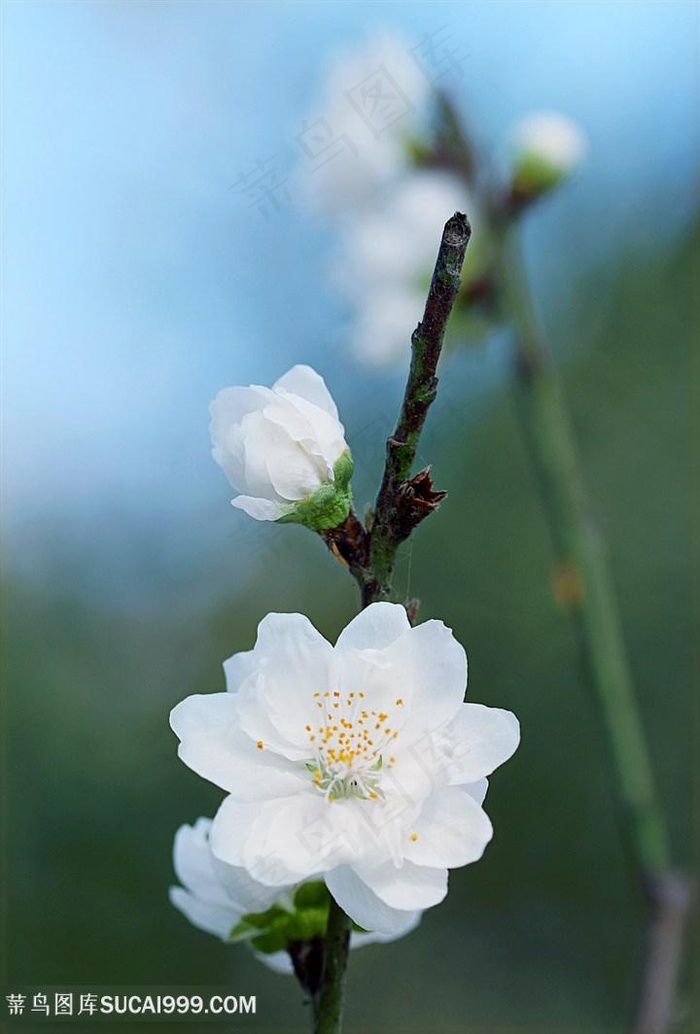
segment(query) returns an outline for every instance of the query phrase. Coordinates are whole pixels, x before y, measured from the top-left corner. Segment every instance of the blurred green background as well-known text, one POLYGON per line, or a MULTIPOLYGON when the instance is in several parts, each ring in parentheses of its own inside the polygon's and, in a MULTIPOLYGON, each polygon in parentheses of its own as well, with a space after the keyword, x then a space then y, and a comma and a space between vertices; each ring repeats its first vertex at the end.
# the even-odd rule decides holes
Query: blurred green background
MULTIPOLYGON (((432 462, 437 484, 450 492, 439 513, 422 527, 400 561, 398 583, 422 599, 421 617, 439 616, 451 626, 470 654, 470 699, 515 710, 522 723, 523 743, 513 760, 493 777, 487 803, 497 833, 482 862, 452 873, 448 900, 427 914, 419 930, 402 942, 352 953, 347 1030, 623 1030, 633 996, 645 912, 625 867, 598 726, 579 674, 570 625, 551 597, 551 550, 507 384, 498 390, 470 427, 464 420, 464 371, 457 356, 443 365, 442 386, 421 447, 420 462, 432 462)), ((295 981, 268 973, 240 947, 227 947, 191 927, 167 902, 173 832, 182 822, 213 813, 222 795, 179 763, 167 720, 168 709, 187 694, 222 689, 221 659, 252 644, 258 618, 272 609, 302 611, 332 638, 357 609, 353 583, 311 535, 299 528, 261 527, 255 568, 241 581, 237 556, 224 534, 218 543, 219 565, 229 588, 214 602, 182 606, 199 588, 176 574, 159 584, 166 598, 133 611, 88 598, 70 565, 40 590, 18 578, 4 583, 4 676, 7 693, 6 736, 9 983, 216 984, 259 997, 257 1016, 230 1023, 231 1029, 306 1031, 308 1022, 295 981)), ((562 367, 585 474, 609 547, 630 659, 678 864, 690 865, 693 743, 690 461, 692 275, 697 266, 696 236, 689 233, 662 249, 623 251, 573 284, 561 313, 550 320, 551 335, 568 341, 562 367), (590 330, 590 301, 602 280, 608 285, 607 303, 590 330)), ((679 1029, 692 1029, 687 983, 680 1002, 679 1029)), ((379 472, 382 444, 379 434, 365 459, 379 472)), ((390 424, 397 399, 388 391, 381 419, 390 424)))

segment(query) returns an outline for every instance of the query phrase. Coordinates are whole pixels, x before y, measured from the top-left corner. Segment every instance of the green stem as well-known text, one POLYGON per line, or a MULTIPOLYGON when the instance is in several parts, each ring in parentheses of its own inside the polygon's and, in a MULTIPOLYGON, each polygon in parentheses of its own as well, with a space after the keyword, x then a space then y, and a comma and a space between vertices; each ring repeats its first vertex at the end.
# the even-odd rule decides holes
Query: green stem
POLYGON ((628 853, 644 881, 669 867, 669 852, 666 827, 658 802, 654 776, 628 664, 616 602, 602 538, 596 526, 581 479, 573 437, 561 389, 527 285, 512 228, 503 230, 497 270, 515 329, 517 397, 524 434, 535 469, 560 566, 561 595, 573 616, 580 648, 602 720, 616 778, 615 787, 628 853))
POLYGON ((314 1034, 338 1034, 341 1028, 345 980, 348 959, 352 921, 332 898, 325 940, 324 959, 324 969, 321 987, 314 1001, 314 1034))

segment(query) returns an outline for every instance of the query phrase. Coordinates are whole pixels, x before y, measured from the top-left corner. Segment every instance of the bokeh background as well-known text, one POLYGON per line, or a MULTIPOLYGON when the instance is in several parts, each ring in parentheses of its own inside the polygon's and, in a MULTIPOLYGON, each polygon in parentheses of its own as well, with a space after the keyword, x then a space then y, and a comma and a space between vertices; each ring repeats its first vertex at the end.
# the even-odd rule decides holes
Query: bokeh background
MULTIPOLYGON (((693 744, 690 456, 692 277, 697 270, 698 10, 693 3, 33 3, 3 4, 3 573, 5 984, 221 984, 258 997, 258 1012, 230 1029, 306 1031, 309 1022, 296 984, 190 926, 167 902, 173 833, 180 824, 214 813, 221 796, 178 762, 167 713, 184 695, 222 689, 221 660, 252 645, 258 619, 270 610, 303 611, 332 639, 356 610, 355 587, 313 536, 301 529, 257 525, 229 507, 230 489, 209 456, 207 403, 223 385, 272 381, 296 361, 313 363, 338 400, 358 469, 356 492, 360 506, 371 500, 402 389, 402 370, 370 375, 352 359, 345 311, 325 278, 335 229, 310 217, 291 189, 301 123, 317 103, 326 65, 336 51, 393 26, 411 43, 444 28, 463 63, 444 83, 485 147, 498 152, 510 124, 533 108, 561 108, 581 123, 590 139, 589 159, 573 180, 528 216, 524 240, 531 276, 564 380, 591 496, 606 535, 635 679, 678 864, 690 866, 693 744), (239 177, 271 155, 289 178, 290 198, 265 217, 239 193, 239 177)), ((507 334, 449 360, 420 452, 450 497, 401 556, 399 588, 422 599, 421 616, 442 618, 468 647, 471 699, 510 708, 522 719, 523 746, 491 783, 488 805, 497 834, 482 863, 453 873, 449 897, 408 940, 352 954, 347 1031, 623 1030, 633 1000, 644 912, 623 857, 595 715, 578 672, 571 629, 550 590, 552 553, 512 403, 507 334)), ((679 1001, 678 1030, 693 1027, 688 979, 679 1001)))

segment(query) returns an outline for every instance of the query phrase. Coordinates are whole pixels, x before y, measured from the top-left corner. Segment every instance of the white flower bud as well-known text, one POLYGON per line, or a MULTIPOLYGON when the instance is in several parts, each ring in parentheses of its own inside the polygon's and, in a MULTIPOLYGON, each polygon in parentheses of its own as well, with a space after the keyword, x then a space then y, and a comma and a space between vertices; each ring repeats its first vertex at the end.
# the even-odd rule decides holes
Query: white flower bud
POLYGON ((529 115, 516 126, 513 134, 515 157, 513 182, 516 189, 524 193, 537 194, 548 190, 573 171, 582 162, 587 150, 587 138, 579 125, 565 115, 554 112, 542 112, 529 115))
POLYGON ((239 494, 231 503, 257 520, 283 520, 301 523, 317 531, 342 524, 349 513, 351 497, 349 484, 352 473, 352 462, 336 406, 322 378, 310 366, 296 365, 270 388, 255 385, 223 389, 210 406, 213 456, 239 494))

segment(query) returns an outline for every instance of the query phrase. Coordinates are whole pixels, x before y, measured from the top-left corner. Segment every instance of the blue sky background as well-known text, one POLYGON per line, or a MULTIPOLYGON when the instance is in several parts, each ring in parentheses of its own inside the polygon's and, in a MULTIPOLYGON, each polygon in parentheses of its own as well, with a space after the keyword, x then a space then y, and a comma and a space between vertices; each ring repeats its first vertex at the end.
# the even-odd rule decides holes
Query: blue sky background
MULTIPOLYGON (((590 139, 589 160, 574 180, 530 223, 527 240, 544 306, 554 304, 581 265, 614 250, 627 234, 650 246, 682 228, 692 209, 698 150, 697 69, 698 11, 694 3, 127 3, 23 3, 3 4, 3 120, 4 308, 2 342, 3 503, 5 531, 18 554, 48 527, 80 537, 85 529, 136 522, 163 540, 189 526, 209 503, 232 526, 246 519, 227 508, 228 486, 209 456, 207 404, 220 388, 233 383, 270 382, 295 362, 312 362, 323 374, 345 411, 350 432, 363 429, 352 403, 364 392, 363 412, 394 412, 401 376, 370 381, 346 353, 338 301, 323 280, 334 233, 308 217, 294 196, 266 220, 235 188, 238 176, 273 154, 281 172, 290 174, 300 155, 295 139, 305 115, 317 113, 324 66, 335 50, 363 42, 382 26, 395 26, 412 46, 439 29, 462 58, 461 72, 448 79, 484 145, 498 150, 511 123, 533 108, 557 108, 580 120, 590 139)), ((494 362, 474 361, 474 390, 495 372, 494 362)))

